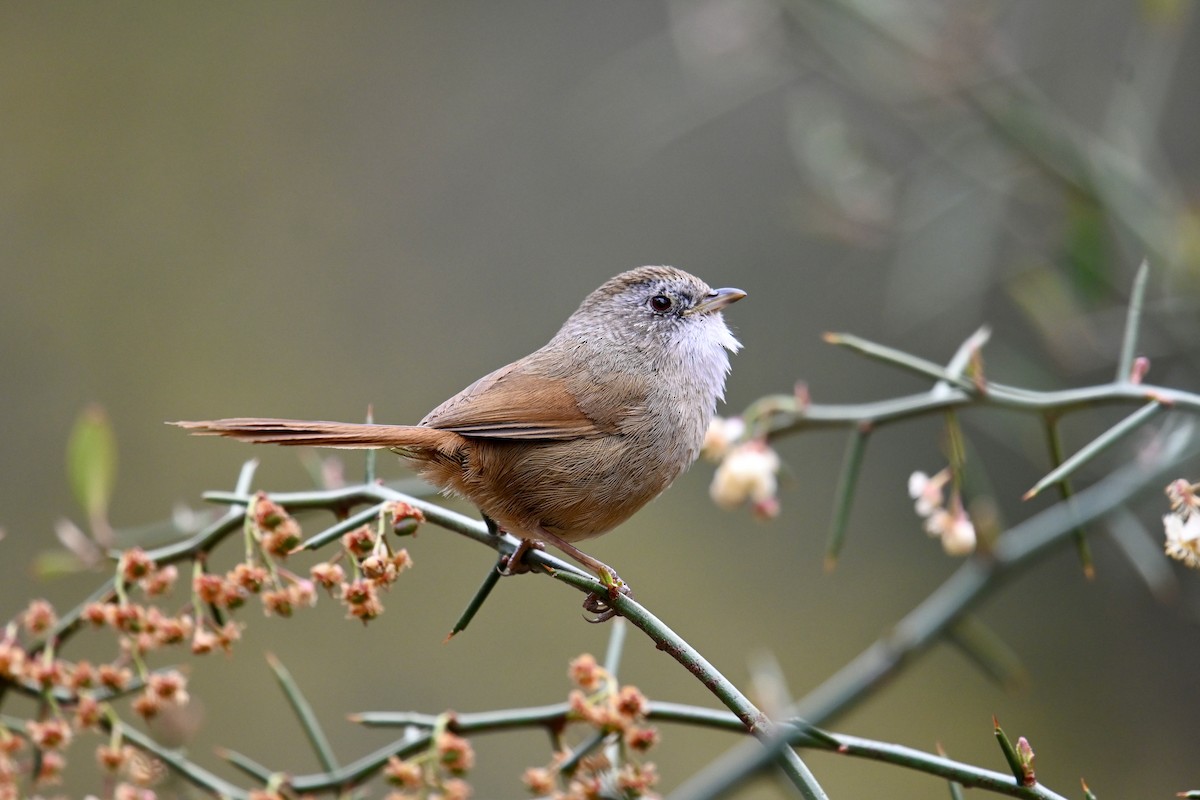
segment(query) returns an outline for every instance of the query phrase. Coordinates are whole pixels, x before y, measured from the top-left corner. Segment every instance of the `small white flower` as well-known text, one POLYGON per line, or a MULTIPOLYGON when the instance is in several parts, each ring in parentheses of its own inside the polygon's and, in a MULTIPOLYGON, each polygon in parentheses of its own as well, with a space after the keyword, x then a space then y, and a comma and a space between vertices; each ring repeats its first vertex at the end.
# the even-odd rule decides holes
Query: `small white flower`
POLYGON ((930 515, 926 517, 923 528, 930 537, 941 537, 944 531, 948 529, 953 523, 953 518, 949 511, 940 508, 933 511, 930 515))
POLYGON ((1165 553, 1172 558, 1179 560, 1190 567, 1200 569, 1200 514, 1192 513, 1185 519, 1176 514, 1165 515, 1163 519, 1166 538, 1165 545, 1165 553))
POLYGON ((944 551, 950 556, 963 556, 970 555, 975 549, 977 537, 975 527, 967 514, 962 510, 955 516, 949 528, 942 533, 941 540, 944 551))
POLYGON ((708 427, 701 450, 701 454, 705 459, 715 463, 721 461, 729 452, 734 443, 744 434, 746 426, 744 422, 740 417, 724 418, 718 416, 713 418, 708 427))
POLYGON ((963 508, 959 499, 954 497, 951 510, 939 507, 935 509, 925 518, 924 529, 931 537, 939 538, 945 552, 952 556, 963 556, 971 554, 974 550, 977 542, 976 530, 969 516, 963 508))
POLYGON ((1165 492, 1169 499, 1173 511, 1182 516, 1186 516, 1200 508, 1200 499, 1197 495, 1196 487, 1185 479, 1176 479, 1166 486, 1165 492))
POLYGON ((910 497, 914 499, 916 512, 923 517, 928 517, 944 506, 943 489, 952 475, 947 467, 931 477, 921 471, 913 472, 909 479, 908 490, 910 497))
POLYGON ((710 488, 710 496, 719 507, 729 510, 736 508, 748 500, 757 505, 763 505, 775 497, 777 486, 776 474, 780 467, 780 460, 775 451, 761 441, 750 441, 733 448, 721 462, 714 475, 710 488))

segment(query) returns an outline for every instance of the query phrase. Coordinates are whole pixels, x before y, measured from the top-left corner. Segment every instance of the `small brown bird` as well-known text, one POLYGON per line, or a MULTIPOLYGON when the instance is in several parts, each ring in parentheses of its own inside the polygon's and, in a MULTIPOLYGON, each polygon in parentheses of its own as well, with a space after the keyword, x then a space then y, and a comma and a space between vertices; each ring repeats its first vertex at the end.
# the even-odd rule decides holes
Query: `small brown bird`
MULTIPOLYGON (((720 311, 746 294, 737 288, 714 289, 685 271, 665 266, 646 266, 618 274, 590 294, 545 347, 481 378, 437 407, 415 426, 251 418, 172 422, 199 434, 226 436, 246 442, 345 448, 389 448, 404 458, 429 482, 476 504, 489 522, 531 544, 549 542, 596 572, 611 592, 629 591, 612 569, 576 548, 573 543, 603 534, 624 521, 661 492, 696 459, 730 368, 727 352, 740 349, 720 311)), ((607 618, 613 612, 595 597, 584 605, 607 618)), ((514 567, 523 552, 509 561, 514 567)))

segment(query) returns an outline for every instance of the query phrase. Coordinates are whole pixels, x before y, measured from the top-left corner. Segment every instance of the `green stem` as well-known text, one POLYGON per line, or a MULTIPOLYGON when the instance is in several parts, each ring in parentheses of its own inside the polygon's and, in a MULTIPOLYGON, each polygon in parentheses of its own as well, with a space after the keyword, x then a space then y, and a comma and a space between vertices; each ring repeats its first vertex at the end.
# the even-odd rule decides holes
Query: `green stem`
MULTIPOLYGON (((1045 431, 1052 461, 1056 467, 1050 475, 1062 474, 1057 482, 1063 502, 1069 501, 1074 494, 1070 481, 1066 477, 1067 471, 1062 470, 1064 451, 1056 415, 1047 414, 1043 416, 1045 431)), ((1083 527, 1077 527, 1071 533, 1084 574, 1090 579, 1094 576, 1094 563, 1083 527)), ((1024 496, 1028 500, 1035 492, 1031 491, 1024 496)))
POLYGON ((1070 457, 1064 459, 1064 452, 1057 428, 1057 417, 1052 414, 1045 414, 1045 426, 1055 468, 1040 480, 1025 494, 1024 499, 1030 499, 1051 484, 1057 483, 1061 486, 1068 485, 1067 477, 1125 436, 1143 425, 1165 408, 1157 399, 1151 401, 1098 436, 1070 457))
POLYGON ((844 542, 849 517, 858 481, 858 477, 864 458, 866 446, 871 430, 870 426, 861 426, 853 431, 848 439, 838 483, 835 493, 835 507, 825 553, 825 567, 827 571, 832 569, 836 562, 844 542))
POLYGON ((500 564, 489 567, 482 583, 446 637, 446 641, 465 630, 478 611, 496 586, 502 576, 500 564))
POLYGON ((299 720, 322 766, 327 770, 335 770, 338 765, 336 756, 310 704, 284 664, 274 654, 268 653, 266 659, 294 712, 299 720))
MULTIPOLYGON (((793 745, 856 758, 863 758, 910 769, 978 788, 983 788, 1018 797, 1055 798, 1060 797, 1044 787, 1030 789, 1015 786, 1009 776, 900 745, 827 731, 791 722, 783 724, 793 745)), ((570 705, 564 702, 548 706, 458 714, 455 727, 459 733, 474 735, 530 728, 558 728, 567 723, 570 705)), ((647 719, 655 722, 674 723, 734 733, 746 733, 744 723, 730 711, 663 701, 649 701, 647 719)), ((366 726, 432 729, 437 719, 435 715, 407 712, 368 712, 350 717, 366 726)))

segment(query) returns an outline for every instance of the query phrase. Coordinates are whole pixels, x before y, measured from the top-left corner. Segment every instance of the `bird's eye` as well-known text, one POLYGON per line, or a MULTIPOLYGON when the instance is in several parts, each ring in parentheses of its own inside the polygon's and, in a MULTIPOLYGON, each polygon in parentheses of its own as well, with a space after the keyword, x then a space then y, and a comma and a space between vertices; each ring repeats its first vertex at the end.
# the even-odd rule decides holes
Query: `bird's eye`
POLYGON ((653 310, 658 313, 664 313, 670 310, 674 304, 671 298, 665 295, 660 294, 653 296, 650 300, 650 305, 653 310))

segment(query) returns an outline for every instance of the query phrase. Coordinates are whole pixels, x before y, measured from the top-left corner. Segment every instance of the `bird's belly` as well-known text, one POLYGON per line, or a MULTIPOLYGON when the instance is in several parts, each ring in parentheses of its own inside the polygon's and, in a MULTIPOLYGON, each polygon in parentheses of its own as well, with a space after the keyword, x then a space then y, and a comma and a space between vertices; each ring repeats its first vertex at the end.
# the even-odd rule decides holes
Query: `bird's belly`
POLYGON ((648 452, 630 452, 629 443, 619 434, 571 441, 513 442, 494 440, 470 442, 464 450, 458 475, 426 476, 474 502, 486 514, 514 534, 525 533, 533 535, 540 527, 568 541, 577 541, 603 534, 622 522, 663 491, 689 463, 659 449, 648 452))

